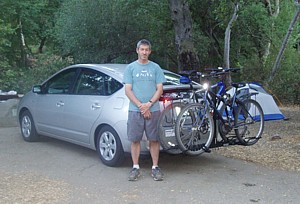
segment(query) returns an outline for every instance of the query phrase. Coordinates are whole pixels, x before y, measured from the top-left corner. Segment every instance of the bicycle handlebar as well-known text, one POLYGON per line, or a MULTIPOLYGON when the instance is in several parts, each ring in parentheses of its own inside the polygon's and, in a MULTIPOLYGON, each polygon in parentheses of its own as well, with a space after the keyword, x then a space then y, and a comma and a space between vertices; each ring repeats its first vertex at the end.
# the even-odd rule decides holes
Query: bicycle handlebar
POLYGON ((202 73, 200 72, 195 71, 197 70, 185 70, 187 71, 184 70, 179 72, 180 75, 189 77, 190 76, 202 76, 202 73))
POLYGON ((180 71, 179 74, 186 77, 217 77, 226 73, 231 72, 236 72, 240 70, 240 68, 225 68, 219 67, 217 68, 206 68, 205 71, 209 71, 209 73, 207 74, 202 73, 195 70, 192 70, 180 71))
POLYGON ((216 68, 206 68, 205 71, 218 72, 216 73, 231 72, 236 72, 240 70, 240 68, 225 68, 220 67, 216 68))

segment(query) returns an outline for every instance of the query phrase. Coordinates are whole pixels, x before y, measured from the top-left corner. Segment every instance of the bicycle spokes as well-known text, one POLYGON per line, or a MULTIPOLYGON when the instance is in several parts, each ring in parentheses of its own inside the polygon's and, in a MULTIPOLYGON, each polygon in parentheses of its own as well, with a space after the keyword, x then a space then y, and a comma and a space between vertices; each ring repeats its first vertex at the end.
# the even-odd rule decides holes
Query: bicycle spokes
POLYGON ((192 105, 185 107, 179 115, 176 124, 177 128, 176 131, 176 135, 178 142, 179 146, 182 150, 184 152, 191 155, 195 155, 200 154, 206 151, 211 143, 213 131, 212 126, 212 118, 210 114, 203 105, 197 104, 192 104, 192 105))
POLYGON ((236 113, 235 120, 235 132, 237 137, 242 144, 247 145, 252 145, 256 143, 261 137, 263 130, 264 125, 263 114, 261 107, 257 102, 251 99, 248 99, 243 102, 239 107, 236 113))

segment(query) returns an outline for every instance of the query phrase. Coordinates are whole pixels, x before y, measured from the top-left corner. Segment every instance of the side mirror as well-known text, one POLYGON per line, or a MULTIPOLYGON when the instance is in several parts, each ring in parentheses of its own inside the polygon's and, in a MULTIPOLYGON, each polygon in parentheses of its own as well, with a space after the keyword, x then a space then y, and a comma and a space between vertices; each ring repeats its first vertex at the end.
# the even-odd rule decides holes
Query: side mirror
POLYGON ((41 85, 36 85, 32 87, 32 92, 34 93, 41 94, 42 93, 42 89, 41 85))

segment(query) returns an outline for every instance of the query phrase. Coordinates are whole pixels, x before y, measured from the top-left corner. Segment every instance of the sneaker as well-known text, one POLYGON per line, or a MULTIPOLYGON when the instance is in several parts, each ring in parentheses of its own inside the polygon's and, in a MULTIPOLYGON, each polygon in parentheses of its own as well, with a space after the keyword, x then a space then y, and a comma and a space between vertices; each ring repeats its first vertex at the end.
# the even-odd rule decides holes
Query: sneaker
POLYGON ((128 179, 130 181, 136 181, 140 175, 140 170, 136 168, 134 168, 130 171, 128 179))
POLYGON ((152 169, 152 173, 151 174, 152 176, 155 181, 162 181, 163 179, 164 174, 163 173, 159 167, 154 168, 156 169, 152 169))

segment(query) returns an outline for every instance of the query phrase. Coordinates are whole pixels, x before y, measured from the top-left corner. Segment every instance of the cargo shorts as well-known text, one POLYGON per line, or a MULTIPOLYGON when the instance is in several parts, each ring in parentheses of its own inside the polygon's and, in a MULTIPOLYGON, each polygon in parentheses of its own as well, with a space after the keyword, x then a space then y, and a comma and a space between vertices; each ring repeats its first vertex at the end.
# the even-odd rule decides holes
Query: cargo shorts
POLYGON ((160 115, 160 111, 151 112, 151 118, 149 119, 145 119, 141 112, 131 111, 128 112, 127 130, 128 140, 132 142, 141 141, 144 133, 145 131, 146 136, 149 141, 159 141, 158 130, 158 122, 160 115))

